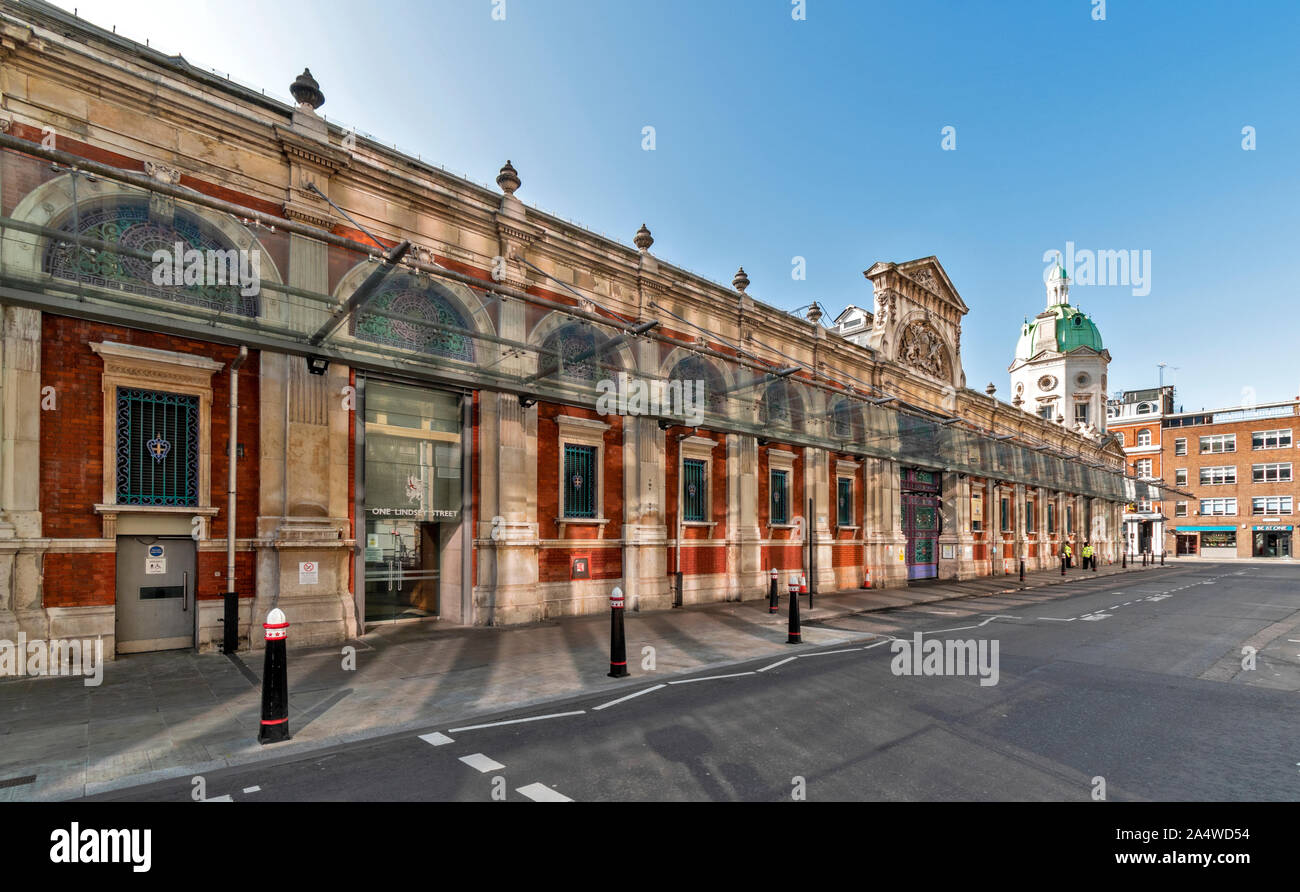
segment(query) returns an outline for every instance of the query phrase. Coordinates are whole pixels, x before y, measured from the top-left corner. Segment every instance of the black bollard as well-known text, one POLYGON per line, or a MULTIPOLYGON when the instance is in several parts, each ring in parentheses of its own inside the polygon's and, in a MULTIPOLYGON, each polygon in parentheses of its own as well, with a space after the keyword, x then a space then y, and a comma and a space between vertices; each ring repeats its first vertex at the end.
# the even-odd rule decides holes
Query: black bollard
POLYGON ((769 614, 777 614, 779 610, 778 571, 774 567, 770 573, 769 606, 769 614))
POLYGON ((1060 554, 1060 568, 1061 576, 1065 577, 1066 573, 1066 561, 1065 556, 1062 551, 1060 554))
POLYGON ((1019 582, 1023 584, 1025 579, 1025 563, 1022 557, 1019 562, 1019 582))
POLYGON ((286 655, 287 637, 289 624, 283 612, 277 607, 270 611, 264 624, 266 645, 265 651, 262 698, 262 715, 258 738, 259 745, 290 740, 288 720, 287 661, 286 655))
POLYGON ((789 585, 790 602, 787 644, 801 644, 801 637, 799 611, 799 584, 797 578, 792 575, 789 585))
POLYGON ((1127 569, 1127 548, 1122 553, 1122 569, 1127 569))
POLYGON ((1160 565, 1163 567, 1165 564, 1165 554, 1162 550, 1162 552, 1160 556, 1160 565))
POLYGON ((624 620, 624 596, 621 588, 615 587, 610 595, 611 620, 610 669, 608 676, 614 678, 628 677, 624 620))

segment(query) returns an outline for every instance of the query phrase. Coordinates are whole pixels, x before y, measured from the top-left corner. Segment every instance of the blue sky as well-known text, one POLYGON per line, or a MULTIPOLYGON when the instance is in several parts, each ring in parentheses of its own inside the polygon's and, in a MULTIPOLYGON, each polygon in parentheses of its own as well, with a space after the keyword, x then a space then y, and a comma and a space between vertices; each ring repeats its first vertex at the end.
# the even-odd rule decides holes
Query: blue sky
POLYGON ((520 199, 629 244, 642 221, 654 231, 656 256, 723 283, 743 264, 755 298, 789 310, 816 300, 833 316, 847 304, 872 304, 863 271, 875 262, 937 255, 971 310, 964 323, 963 358, 970 387, 995 382, 1003 398, 1019 324, 1044 306, 1043 252, 1067 249, 1150 251, 1150 293, 1135 297, 1132 287, 1075 286, 1071 300, 1095 317, 1111 353, 1110 389, 1153 386, 1162 360, 1187 410, 1300 395, 1295 277, 1300 177, 1300 20, 1294 0, 1107 0, 1105 21, 1093 20, 1094 0, 806 0, 806 21, 794 21, 789 0, 505 0, 505 21, 493 20, 500 0, 190 2, 181 16, 174 0, 66 0, 83 18, 287 98, 287 85, 306 64, 328 97, 321 113, 487 184, 507 157, 520 170, 520 199), (944 127, 956 128, 956 150, 941 149, 944 127), (806 257, 807 279, 791 278, 795 256, 806 257), (1255 127, 1256 150, 1242 150, 1245 126, 1255 127), (656 149, 642 150, 645 126, 655 127, 656 149))

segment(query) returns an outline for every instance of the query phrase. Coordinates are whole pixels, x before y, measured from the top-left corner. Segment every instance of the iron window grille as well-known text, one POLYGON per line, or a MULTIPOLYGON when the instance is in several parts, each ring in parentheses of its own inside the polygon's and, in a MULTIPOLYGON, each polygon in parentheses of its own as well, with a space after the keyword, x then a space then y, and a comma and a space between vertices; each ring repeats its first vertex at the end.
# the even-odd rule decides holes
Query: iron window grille
POLYGON ((837 482, 838 510, 837 525, 842 526, 851 526, 853 522, 853 479, 840 477, 837 482))
POLYGON ((564 476, 564 517, 592 518, 596 518, 596 460, 597 448, 593 446, 565 444, 564 476))
POLYGON ((770 475, 770 485, 771 489, 770 498, 771 524, 788 524, 787 472, 783 470, 771 470, 770 475))
POLYGON ((684 459, 683 464, 683 519, 687 522, 702 522, 706 520, 707 491, 706 486, 706 461, 698 459, 684 459))
POLYGON ((194 396, 119 387, 117 394, 117 446, 116 503, 125 505, 198 506, 199 400, 194 396))

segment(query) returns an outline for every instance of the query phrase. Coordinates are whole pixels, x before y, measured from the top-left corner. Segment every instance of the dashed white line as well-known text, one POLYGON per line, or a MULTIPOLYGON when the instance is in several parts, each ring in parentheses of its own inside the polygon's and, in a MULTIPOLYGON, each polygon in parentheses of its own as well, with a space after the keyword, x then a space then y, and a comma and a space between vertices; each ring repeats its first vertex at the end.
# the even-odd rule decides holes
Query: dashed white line
POLYGON ((667 683, 673 685, 723 679, 739 677, 755 674, 754 670, 746 672, 699 678, 671 681, 667 683))
POLYGON ((434 746, 440 746, 454 742, 453 738, 439 732, 433 732, 419 736, 420 739, 434 746))
POLYGON ((660 684, 644 689, 606 703, 593 707, 594 712, 619 704, 648 693, 664 688, 666 684, 660 684))
POLYGON ((517 789, 517 792, 534 801, 543 802, 569 802, 574 801, 541 783, 533 783, 517 789))
POLYGON ((756 670, 758 672, 764 672, 768 670, 773 669, 790 662, 794 661, 797 657, 795 656, 791 656, 769 665, 756 670))
POLYGON ((1047 617, 1043 617, 1041 616, 1037 618, 1040 620, 1054 621, 1071 622, 1076 620, 1076 617, 1067 618, 1047 617))
POLYGON ((221 796, 205 798, 203 801, 208 802, 232 802, 234 801, 229 794, 226 794, 221 796))
POLYGON ((808 657, 824 655, 839 654, 858 651, 864 648, 855 647, 853 648, 849 648, 831 651, 807 653, 798 655, 801 657, 808 657))
POLYGON ((505 766, 481 753, 477 753, 460 757, 460 761, 482 773, 487 773, 493 771, 497 771, 505 768, 505 766))
POLYGON ((513 724, 531 722, 554 718, 565 717, 585 714, 585 710, 567 712, 530 717, 462 727, 449 729, 449 733, 483 729, 513 724))
POLYGON ((254 785, 243 789, 242 793, 248 794, 258 792, 261 790, 260 786, 254 785))

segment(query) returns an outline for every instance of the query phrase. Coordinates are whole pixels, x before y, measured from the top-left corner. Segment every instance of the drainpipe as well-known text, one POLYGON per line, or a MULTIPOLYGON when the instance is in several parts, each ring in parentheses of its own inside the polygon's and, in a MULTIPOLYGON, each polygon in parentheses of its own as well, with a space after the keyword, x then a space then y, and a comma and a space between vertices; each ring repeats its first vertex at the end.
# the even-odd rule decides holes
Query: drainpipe
POLYGON ((235 592, 236 492, 237 488, 236 475, 237 444, 238 388, 238 371, 248 356, 248 348, 241 345, 237 356, 231 364, 230 369, 229 417, 228 440, 228 497, 227 520, 227 592, 235 592))

